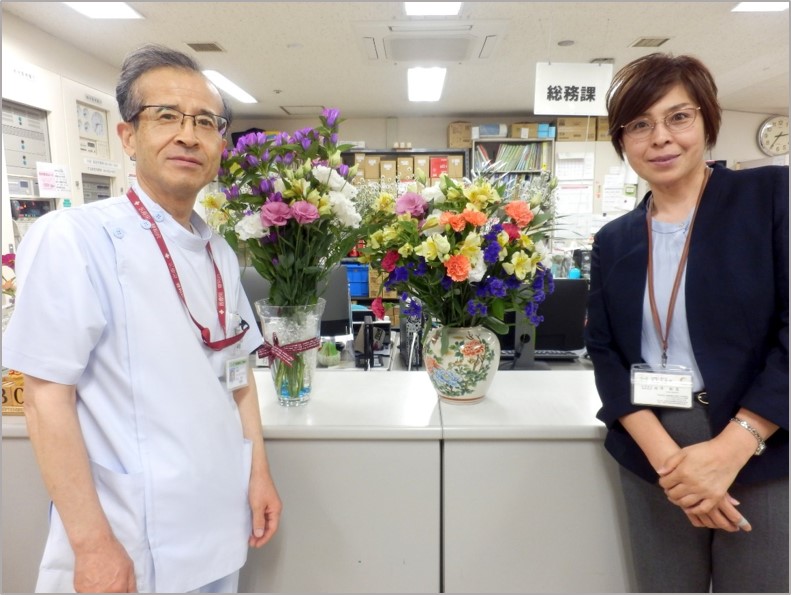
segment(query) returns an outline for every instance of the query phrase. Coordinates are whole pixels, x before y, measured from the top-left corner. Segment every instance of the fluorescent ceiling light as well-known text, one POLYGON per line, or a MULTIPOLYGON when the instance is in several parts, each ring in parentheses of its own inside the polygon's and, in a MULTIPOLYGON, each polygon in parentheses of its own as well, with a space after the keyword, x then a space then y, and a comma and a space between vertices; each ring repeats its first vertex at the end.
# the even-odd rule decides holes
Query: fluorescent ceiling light
POLYGON ((740 2, 737 6, 732 9, 732 12, 777 12, 789 9, 789 2, 740 2))
POLYGON ((462 2, 404 2, 405 12, 407 16, 455 16, 459 14, 462 2))
POLYGON ((226 92, 239 101, 243 103, 258 103, 256 99, 249 94, 240 87, 215 70, 202 70, 203 74, 220 89, 226 92))
POLYGON ((436 67, 427 68, 421 67, 408 68, 408 95, 409 101, 417 102, 424 101, 438 101, 441 96, 446 73, 446 68, 436 67))
POLYGON ((127 4, 123 2, 64 2, 65 5, 86 16, 93 19, 140 19, 144 17, 127 4))

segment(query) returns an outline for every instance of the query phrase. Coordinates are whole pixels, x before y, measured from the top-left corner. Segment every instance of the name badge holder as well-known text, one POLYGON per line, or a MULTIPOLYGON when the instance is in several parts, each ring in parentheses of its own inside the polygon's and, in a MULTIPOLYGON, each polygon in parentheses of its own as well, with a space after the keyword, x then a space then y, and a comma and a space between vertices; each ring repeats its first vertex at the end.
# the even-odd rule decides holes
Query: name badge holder
POLYGON ((691 409, 693 405, 693 379, 691 370, 684 366, 668 364, 664 365, 656 364, 634 364, 631 368, 631 398, 632 404, 640 406, 661 407, 685 409, 691 409))
MULTIPOLYGON (((233 356, 226 361, 225 378, 227 391, 232 392, 237 389, 246 387, 249 383, 248 377, 249 355, 241 353, 241 343, 239 342, 232 347, 233 351, 233 356)), ((242 328, 242 319, 238 314, 234 313, 230 317, 229 326, 234 327, 228 330, 238 335, 242 328)))

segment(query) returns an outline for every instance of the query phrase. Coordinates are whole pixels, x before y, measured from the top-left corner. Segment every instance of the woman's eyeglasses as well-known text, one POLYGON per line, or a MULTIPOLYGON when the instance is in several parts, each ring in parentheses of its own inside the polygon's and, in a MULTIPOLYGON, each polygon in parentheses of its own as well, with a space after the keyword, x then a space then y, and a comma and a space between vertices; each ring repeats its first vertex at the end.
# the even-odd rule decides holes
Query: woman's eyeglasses
MULTIPOLYGON (((668 131, 674 133, 683 131, 691 127, 695 121, 698 111, 702 108, 696 107, 694 108, 685 108, 669 114, 661 120, 668 131)), ((636 140, 643 140, 649 137, 659 122, 646 118, 640 118, 621 126, 627 136, 636 140)))

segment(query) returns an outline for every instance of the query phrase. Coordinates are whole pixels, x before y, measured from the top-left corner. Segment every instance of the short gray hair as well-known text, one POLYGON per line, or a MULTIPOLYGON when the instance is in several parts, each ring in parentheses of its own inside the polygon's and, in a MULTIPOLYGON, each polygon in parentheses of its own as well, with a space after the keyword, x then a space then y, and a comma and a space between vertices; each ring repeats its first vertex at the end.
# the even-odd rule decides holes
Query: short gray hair
MULTIPOLYGON (((201 68, 194 59, 183 53, 161 45, 153 44, 147 44, 129 53, 121 66, 121 73, 116 88, 116 98, 122 119, 126 122, 132 122, 140 111, 143 104, 143 99, 137 91, 136 82, 142 75, 151 70, 166 67, 175 68, 197 73, 202 76, 201 68)), ((219 92, 223 105, 222 116, 231 121, 231 109, 225 97, 219 92)))

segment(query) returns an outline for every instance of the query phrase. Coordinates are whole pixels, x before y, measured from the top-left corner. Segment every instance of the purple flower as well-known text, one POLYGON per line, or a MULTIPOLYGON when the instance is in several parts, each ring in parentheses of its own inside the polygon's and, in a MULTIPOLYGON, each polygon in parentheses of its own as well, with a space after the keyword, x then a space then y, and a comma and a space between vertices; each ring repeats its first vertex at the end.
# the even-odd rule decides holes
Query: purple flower
POLYGON ((397 199, 395 207, 395 212, 398 214, 403 214, 408 213, 415 218, 419 218, 423 216, 427 208, 427 202, 424 197, 419 194, 412 192, 407 192, 397 199))
POLYGON ((261 212, 261 218, 262 224, 266 227, 279 226, 283 226, 287 224, 288 220, 292 218, 292 213, 289 206, 282 202, 269 201, 263 205, 261 212))
POLYGON ((494 297, 505 297, 506 293, 506 289, 505 284, 500 278, 490 277, 486 282, 486 289, 488 294, 494 297))
POLYGON ((337 133, 332 133, 330 136, 330 142, 333 144, 337 144, 339 138, 337 133))
POLYGON ((512 275, 507 277, 504 281, 505 285, 508 290, 518 289, 522 283, 516 276, 512 275))
POLYGON ((420 318, 422 315, 422 305, 416 300, 411 298, 404 292, 401 296, 401 312, 404 316, 416 318, 420 318))
POLYGON ((247 163, 252 167, 257 167, 255 166, 259 165, 260 161, 256 156, 252 154, 247 154, 246 159, 247 163))
POLYGON ((446 275, 441 279, 440 284, 442 288, 446 291, 449 291, 452 287, 453 282, 451 278, 450 277, 446 275))
POLYGON ((301 141, 301 145, 304 150, 308 150, 311 146, 312 142, 310 138, 304 137, 301 141))
POLYGON ((525 314, 526 316, 534 326, 538 326, 544 319, 544 317, 537 314, 538 308, 538 304, 533 302, 529 302, 525 307, 525 314))
POLYGON ((265 178, 260 181, 259 186, 260 192, 263 194, 269 194, 272 190, 272 182, 267 178, 265 178))
POLYGON ((467 312, 472 316, 486 316, 488 312, 488 309, 486 305, 482 303, 475 300, 469 300, 466 306, 467 312))
POLYGON ((339 174, 340 175, 345 178, 348 175, 349 171, 349 166, 345 164, 340 164, 342 165, 338 166, 337 170, 339 174))
POLYGON ((486 245, 484 249, 484 262, 487 264, 493 264, 497 262, 499 258, 501 247, 496 241, 494 241, 486 245))
POLYGON ((322 115, 326 121, 326 125, 330 127, 334 126, 339 116, 340 111, 336 108, 326 108, 322 110, 322 115))
POLYGON ((503 229, 502 225, 498 223, 493 226, 490 230, 483 238, 488 242, 496 242, 497 238, 499 234, 503 229))
POLYGON ((233 200, 239 196, 239 190, 237 186, 232 186, 229 188, 223 188, 223 192, 228 200, 233 200))
POLYGON ((299 224, 303 225, 311 223, 320 217, 319 212, 316 206, 307 201, 296 201, 291 206, 291 211, 294 218, 299 224))
POLYGON ((401 283, 408 281, 409 275, 408 269, 404 266, 396 266, 390 273, 387 279, 384 284, 385 288, 389 290, 393 287, 401 283))

